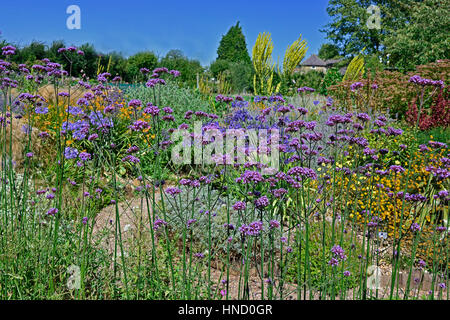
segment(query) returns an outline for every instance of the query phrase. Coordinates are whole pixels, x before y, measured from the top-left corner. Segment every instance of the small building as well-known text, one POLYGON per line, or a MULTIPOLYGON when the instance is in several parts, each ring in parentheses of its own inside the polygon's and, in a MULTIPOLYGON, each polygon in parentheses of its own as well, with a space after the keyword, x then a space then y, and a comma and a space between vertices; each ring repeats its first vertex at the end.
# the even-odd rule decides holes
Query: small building
POLYGON ((315 54, 313 54, 296 68, 295 72, 305 73, 313 70, 321 72, 326 73, 328 69, 329 69, 342 60, 343 59, 333 59, 325 60, 325 61, 321 59, 315 54))

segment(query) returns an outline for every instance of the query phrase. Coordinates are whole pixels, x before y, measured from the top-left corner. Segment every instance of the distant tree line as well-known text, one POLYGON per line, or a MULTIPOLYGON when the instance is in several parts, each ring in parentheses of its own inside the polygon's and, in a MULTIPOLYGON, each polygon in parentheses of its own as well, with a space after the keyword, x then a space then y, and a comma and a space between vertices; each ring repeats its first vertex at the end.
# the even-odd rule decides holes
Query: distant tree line
MULTIPOLYGON (((189 59, 179 50, 170 50, 164 57, 160 58, 151 51, 145 51, 139 52, 127 58, 120 53, 115 51, 105 54, 98 52, 92 44, 83 44, 77 48, 85 53, 83 56, 74 56, 72 63, 72 74, 75 78, 84 75, 90 79, 95 79, 99 72, 109 72, 113 76, 120 75, 125 82, 138 82, 144 80, 139 68, 144 68, 152 69, 158 67, 165 67, 169 69, 175 69, 181 72, 180 80, 186 85, 192 87, 196 85, 197 73, 202 74, 205 70, 198 60, 189 59)), ((50 45, 37 41, 32 41, 30 44, 22 47, 17 46, 16 55, 11 56, 11 61, 18 64, 23 63, 31 65, 37 63, 42 59, 47 58, 54 62, 58 62, 68 71, 69 63, 61 53, 58 53, 58 49, 67 46, 63 41, 55 41, 50 45)), ((0 42, 0 48, 8 44, 15 45, 4 40, 0 42)))

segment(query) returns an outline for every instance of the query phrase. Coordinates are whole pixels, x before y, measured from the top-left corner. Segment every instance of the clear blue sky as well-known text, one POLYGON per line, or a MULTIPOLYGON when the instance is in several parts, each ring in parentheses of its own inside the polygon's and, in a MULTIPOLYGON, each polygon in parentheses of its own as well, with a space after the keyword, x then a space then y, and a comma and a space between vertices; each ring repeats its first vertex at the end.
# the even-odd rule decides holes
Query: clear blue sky
POLYGON ((0 7, 0 29, 2 38, 20 45, 25 45, 34 40, 42 41, 49 45, 53 40, 63 40, 68 44, 80 45, 87 42, 94 44, 95 48, 104 53, 117 51, 129 56, 139 51, 150 50, 163 57, 170 49, 180 49, 190 58, 199 60, 204 66, 216 59, 216 51, 221 38, 238 20, 243 29, 250 55, 252 47, 259 32, 267 31, 271 33, 274 44, 273 58, 281 62, 286 48, 301 35, 307 40, 309 48, 307 55, 318 52, 320 45, 326 41, 324 34, 319 31, 329 20, 326 10, 328 0, 240 0, 228 0, 224 1, 210 0, 119 0, 38 0, 2 0, 0 7), (69 16, 65 9, 72 4, 80 6, 81 12, 81 30, 68 30, 65 22, 69 16))

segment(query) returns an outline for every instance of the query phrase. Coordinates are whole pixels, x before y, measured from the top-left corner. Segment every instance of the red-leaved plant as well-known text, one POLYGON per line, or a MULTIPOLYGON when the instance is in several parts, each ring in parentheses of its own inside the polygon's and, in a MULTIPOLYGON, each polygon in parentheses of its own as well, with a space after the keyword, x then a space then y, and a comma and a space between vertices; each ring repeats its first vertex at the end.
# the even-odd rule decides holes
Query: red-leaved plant
MULTIPOLYGON (((450 115, 448 94, 444 94, 444 89, 440 89, 439 93, 433 101, 429 109, 422 110, 420 117, 418 126, 420 130, 428 130, 433 128, 440 127, 447 128, 450 123, 450 115)), ((408 110, 406 114, 406 121, 410 124, 414 126, 417 122, 418 114, 417 103, 416 105, 417 99, 414 99, 409 105, 408 110)))

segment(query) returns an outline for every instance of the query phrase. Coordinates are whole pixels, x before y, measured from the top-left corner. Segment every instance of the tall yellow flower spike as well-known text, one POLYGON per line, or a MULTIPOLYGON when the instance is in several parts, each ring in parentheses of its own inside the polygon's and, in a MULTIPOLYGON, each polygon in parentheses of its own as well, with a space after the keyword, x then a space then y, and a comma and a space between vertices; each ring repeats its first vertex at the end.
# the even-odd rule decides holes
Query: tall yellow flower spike
POLYGON ((254 90, 255 94, 260 95, 270 95, 275 91, 279 90, 279 86, 274 89, 272 84, 273 82, 273 73, 275 66, 272 59, 273 44, 270 33, 266 32, 259 34, 256 41, 252 51, 252 57, 253 65, 255 70, 254 81, 254 90))
POLYGON ((296 67, 298 66, 305 56, 307 51, 308 47, 306 47, 306 41, 302 39, 302 35, 300 35, 298 39, 287 48, 284 56, 283 65, 283 76, 287 77, 291 76, 294 72, 296 67))
POLYGON ((358 55, 354 57, 348 66, 344 76, 343 78, 344 82, 346 80, 356 81, 360 76, 360 75, 364 74, 364 59, 362 55, 362 53, 365 49, 364 47, 363 50, 358 55))

